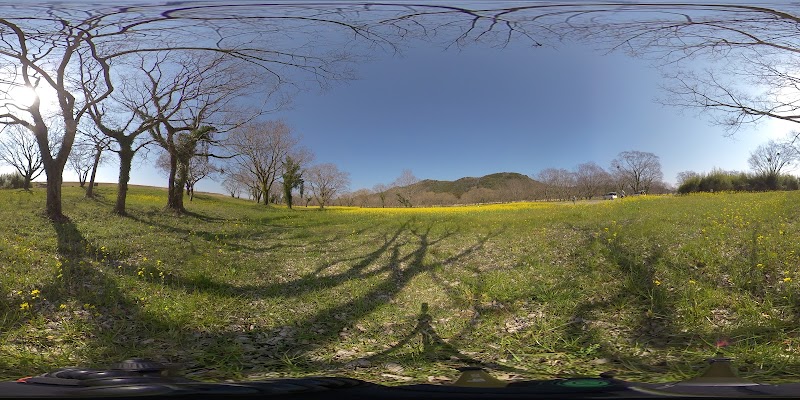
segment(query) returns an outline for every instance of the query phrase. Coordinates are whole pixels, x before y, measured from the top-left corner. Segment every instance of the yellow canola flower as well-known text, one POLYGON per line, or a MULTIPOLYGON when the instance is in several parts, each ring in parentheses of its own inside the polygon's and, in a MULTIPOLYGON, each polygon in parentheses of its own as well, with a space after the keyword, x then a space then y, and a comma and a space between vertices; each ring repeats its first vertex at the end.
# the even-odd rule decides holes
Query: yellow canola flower
POLYGON ((20 304, 20 310, 26 310, 30 309, 30 306, 28 302, 22 302, 24 303, 20 304))
POLYGON ((442 213, 446 214, 457 213, 468 213, 512 210, 544 209, 562 206, 564 204, 537 202, 517 202, 513 203, 484 204, 478 205, 459 205, 447 206, 425 207, 411 207, 395 208, 387 207, 383 208, 375 207, 331 207, 328 209, 338 211, 354 213, 398 214, 431 214, 442 213))

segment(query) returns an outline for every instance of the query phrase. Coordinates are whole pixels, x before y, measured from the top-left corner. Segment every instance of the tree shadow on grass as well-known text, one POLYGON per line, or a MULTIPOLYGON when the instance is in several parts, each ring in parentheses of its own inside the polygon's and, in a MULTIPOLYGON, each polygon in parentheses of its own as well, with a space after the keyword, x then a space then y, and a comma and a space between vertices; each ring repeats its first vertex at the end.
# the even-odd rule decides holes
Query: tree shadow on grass
MULTIPOLYGON (((604 342, 621 338, 603 338, 600 333, 617 335, 641 346, 662 349, 674 346, 692 339, 692 335, 681 331, 674 325, 675 300, 665 288, 658 284, 655 274, 655 266, 665 261, 663 252, 657 247, 653 247, 651 253, 644 258, 613 241, 605 246, 606 265, 619 273, 620 284, 614 293, 601 299, 593 299, 579 303, 574 309, 570 324, 565 327, 565 333, 571 340, 587 348, 604 342), (624 328, 606 327, 603 319, 613 312, 621 309, 630 310, 632 321, 626 321, 624 328)), ((596 356, 619 362, 629 367, 642 371, 655 371, 664 368, 656 368, 644 359, 601 345, 596 356)))
POLYGON ((223 218, 206 215, 199 212, 186 210, 181 214, 187 217, 191 217, 204 222, 226 222, 227 220, 223 218))
MULTIPOLYGON (((56 250, 60 267, 40 289, 49 305, 33 311, 48 323, 61 324, 68 322, 81 331, 79 335, 64 342, 47 342, 48 347, 64 347, 65 358, 49 360, 24 373, 36 373, 70 364, 99 367, 130 357, 149 357, 159 361, 177 363, 205 378, 230 378, 245 374, 275 371, 327 371, 344 368, 352 359, 321 354, 339 346, 342 333, 383 306, 391 303, 405 290, 413 279, 442 265, 441 261, 427 260, 430 249, 455 236, 453 231, 434 232, 433 225, 423 226, 409 221, 385 233, 383 244, 365 250, 362 256, 343 258, 337 262, 348 266, 344 271, 331 273, 326 263, 304 277, 289 282, 242 286, 212 282, 194 282, 189 278, 176 277, 174 281, 163 281, 171 289, 187 289, 227 302, 246 302, 248 298, 261 301, 277 296, 283 299, 312 291, 327 292, 348 283, 369 279, 373 282, 363 293, 339 299, 332 306, 311 309, 311 313, 284 327, 250 326, 236 320, 227 328, 207 328, 174 314, 162 313, 136 294, 123 291, 123 279, 144 279, 119 270, 115 260, 103 260, 100 246, 86 239, 73 222, 67 221, 52 224, 57 240, 56 250)), ((447 258, 444 263, 455 263, 480 249, 494 234, 488 233, 471 244, 464 243, 460 252, 447 258)), ((431 331, 426 337, 423 348, 458 352, 431 331)), ((459 362, 476 365, 479 361, 465 359, 459 362)), ((153 282, 147 282, 155 290, 162 290, 153 282)), ((57 330, 52 336, 59 337, 57 330)))
MULTIPOLYGON (((348 281, 368 279, 386 273, 388 268, 371 268, 380 258, 385 256, 392 247, 400 247, 406 244, 402 236, 409 228, 409 222, 405 222, 392 233, 384 234, 384 243, 377 248, 363 255, 336 260, 332 262, 321 263, 314 271, 295 279, 276 283, 262 284, 247 284, 241 285, 226 283, 204 275, 187 275, 180 272, 171 273, 165 280, 155 276, 145 275, 143 279, 162 283, 172 288, 189 292, 201 292, 224 296, 235 296, 245 299, 264 299, 278 297, 296 297, 301 296, 311 291, 318 291, 334 288, 348 281), (346 270, 339 272, 322 274, 334 264, 351 264, 346 270)), ((309 247, 320 246, 336 242, 335 238, 311 243, 309 247)), ((134 277, 138 272, 137 268, 131 266, 123 267, 122 271, 134 277)), ((450 236, 449 232, 442 239, 450 236)), ((276 250, 277 246, 269 249, 276 250)))
MULTIPOLYGON (((656 275, 656 267, 669 270, 683 268, 673 261, 659 245, 653 244, 645 256, 621 244, 619 240, 606 241, 601 238, 597 243, 601 243, 600 250, 606 261, 604 265, 617 272, 620 280, 618 287, 610 296, 580 302, 573 311, 572 322, 565 329, 566 336, 578 343, 588 346, 600 344, 596 356, 625 366, 628 370, 645 373, 667 373, 686 366, 672 365, 664 358, 657 359, 658 355, 680 353, 682 360, 702 365, 705 359, 713 356, 728 341, 746 340, 756 338, 763 342, 770 342, 778 339, 786 329, 796 329, 795 325, 789 322, 762 326, 743 326, 735 324, 720 327, 716 332, 693 332, 679 326, 679 315, 680 291, 669 288, 661 283, 656 275), (616 348, 613 342, 624 342, 626 348, 616 348), (615 312, 618 316, 616 320, 608 320, 615 312)), ((753 294, 749 288, 741 288, 737 290, 753 294)), ((596 238, 588 236, 587 242, 591 243, 596 238)), ((711 285, 715 282, 704 282, 711 285)))
MULTIPOLYGON (((125 217, 146 226, 154 226, 163 231, 188 239, 194 236, 208 242, 215 242, 235 251, 264 252, 287 248, 301 248, 307 246, 329 244, 338 241, 337 237, 314 238, 303 244, 292 245, 284 243, 276 243, 276 236, 294 230, 294 227, 276 225, 266 222, 259 224, 261 228, 257 231, 249 231, 245 233, 233 234, 207 229, 191 229, 182 227, 178 224, 170 224, 154 218, 143 217, 129 212, 125 217), (259 237, 264 237, 263 242, 273 242, 259 247, 240 244, 239 240, 252 240, 259 237)), ((194 218, 198 221, 209 223, 219 222, 221 229, 223 220, 216 217, 208 217, 195 213, 186 213, 183 218, 194 218)), ((153 213, 153 216, 165 216, 160 211, 153 213)), ((322 222, 316 225, 323 225, 322 222)), ((303 234, 303 231, 296 234, 303 234)))
MULTIPOLYGON (((393 301, 408 285, 413 279, 435 267, 434 263, 425 262, 425 258, 431 247, 452 236, 449 231, 433 238, 430 226, 419 229, 412 226, 404 225, 393 233, 384 245, 372 251, 346 271, 332 278, 312 275, 303 279, 305 287, 323 290, 351 280, 359 280, 364 278, 363 268, 372 263, 376 270, 369 275, 386 274, 384 279, 374 284, 364 293, 330 307, 318 310, 282 331, 267 331, 258 329, 244 333, 221 334, 225 341, 239 341, 242 345, 241 359, 249 374, 287 368, 288 364, 305 371, 321 371, 344 368, 353 361, 353 357, 319 354, 320 349, 328 349, 341 341, 343 332, 352 331, 354 324, 365 319, 380 307, 393 301), (411 250, 403 248, 409 243, 401 237, 406 237, 415 244, 411 250)), ((490 234, 451 258, 449 262, 454 262, 482 247, 490 234)), ((299 285, 291 287, 300 289, 299 285)))
MULTIPOLYGON (((163 280, 164 284, 174 289, 244 300, 263 301, 271 298, 283 300, 316 292, 322 293, 353 281, 364 281, 382 276, 387 276, 366 294, 338 306, 323 310, 301 322, 295 323, 290 330, 305 339, 291 342, 300 346, 280 345, 280 337, 287 331, 255 331, 214 339, 229 342, 240 341, 245 352, 241 357, 250 357, 266 367, 289 363, 285 358, 289 356, 292 364, 302 363, 308 368, 328 368, 341 367, 353 361, 346 358, 324 362, 307 357, 315 348, 327 345, 336 340, 340 332, 383 305, 392 301, 416 276, 426 273, 435 278, 434 270, 441 266, 455 263, 479 250, 485 242, 500 233, 490 233, 473 245, 439 262, 428 262, 424 260, 431 247, 456 235, 456 231, 446 230, 434 236, 431 225, 424 227, 417 227, 412 219, 385 233, 381 244, 359 256, 345 258, 322 264, 313 271, 296 279, 276 283, 241 285, 226 283, 207 277, 186 276, 177 273, 163 280), (331 265, 349 265, 346 269, 336 272, 327 272, 331 265)), ((476 360, 461 353, 442 339, 434 340, 435 331, 424 330, 423 343, 427 340, 429 345, 423 345, 423 354, 432 355, 431 350, 437 348, 450 353, 448 357, 456 357, 456 362, 462 365, 478 365, 506 371, 518 371, 512 368, 476 360)), ((454 343, 466 332, 462 332, 449 339, 454 343)))
MULTIPOLYGON (((181 329, 180 326, 145 312, 141 304, 121 290, 114 276, 108 273, 96 258, 101 252, 83 236, 74 223, 68 220, 51 223, 56 234, 58 262, 52 277, 40 290, 46 300, 37 312, 46 321, 44 326, 55 329, 68 325, 81 332, 70 332, 71 336, 68 340, 49 343, 48 348, 64 347, 63 359, 48 360, 47 363, 61 363, 61 365, 46 365, 45 368, 62 367, 66 361, 77 359, 98 367, 104 366, 122 359, 141 355, 154 356, 159 353, 147 348, 148 333, 181 329)), ((57 339, 55 334, 47 338, 57 339)))

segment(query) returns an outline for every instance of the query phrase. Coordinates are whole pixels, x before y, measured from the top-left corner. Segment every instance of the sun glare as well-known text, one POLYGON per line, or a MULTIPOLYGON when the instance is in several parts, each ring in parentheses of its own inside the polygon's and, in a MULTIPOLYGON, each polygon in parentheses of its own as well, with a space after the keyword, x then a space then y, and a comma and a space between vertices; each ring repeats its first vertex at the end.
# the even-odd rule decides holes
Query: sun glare
POLYGON ((12 89, 11 94, 11 99, 20 106, 27 107, 31 106, 39 97, 38 93, 31 87, 22 86, 12 89))

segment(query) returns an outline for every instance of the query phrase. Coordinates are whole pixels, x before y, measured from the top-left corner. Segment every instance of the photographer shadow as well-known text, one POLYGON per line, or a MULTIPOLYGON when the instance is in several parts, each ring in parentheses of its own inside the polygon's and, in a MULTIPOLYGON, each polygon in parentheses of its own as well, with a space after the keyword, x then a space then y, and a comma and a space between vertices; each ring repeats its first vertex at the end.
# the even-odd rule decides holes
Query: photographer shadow
POLYGON ((432 324, 433 317, 429 314, 429 303, 422 303, 415 327, 410 332, 394 345, 365 359, 369 361, 396 360, 396 357, 389 357, 390 355, 399 351, 405 347, 413 345, 417 339, 421 342, 422 350, 422 356, 428 360, 453 362, 455 368, 460 370, 484 368, 512 372, 525 372, 518 369, 494 363, 482 361, 465 354, 455 346, 443 339, 436 331, 432 324))

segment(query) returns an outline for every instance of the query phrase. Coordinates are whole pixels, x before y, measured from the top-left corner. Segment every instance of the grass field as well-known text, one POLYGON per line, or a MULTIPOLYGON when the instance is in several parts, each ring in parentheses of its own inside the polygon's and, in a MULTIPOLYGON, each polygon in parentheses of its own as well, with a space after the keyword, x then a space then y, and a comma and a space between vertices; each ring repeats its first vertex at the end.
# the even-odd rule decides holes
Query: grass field
POLYGON ((71 365, 100 367, 130 357, 146 357, 173 364, 195 379, 261 379, 265 377, 334 374, 385 382, 445 382, 456 377, 455 367, 480 364, 503 379, 588 375, 613 370, 623 379, 666 381, 694 375, 703 361, 719 351, 735 358, 743 376, 766 382, 797 379, 800 372, 800 192, 709 194, 675 197, 646 196, 596 203, 543 204, 535 203, 423 209, 288 209, 200 193, 186 206, 192 213, 179 217, 161 211, 167 196, 162 189, 132 188, 128 200, 130 216, 121 218, 110 213, 116 189, 100 186, 98 200, 83 199, 81 188, 64 188, 64 208, 71 222, 53 225, 43 217, 44 191, 0 191, 0 379, 10 379, 71 365))

